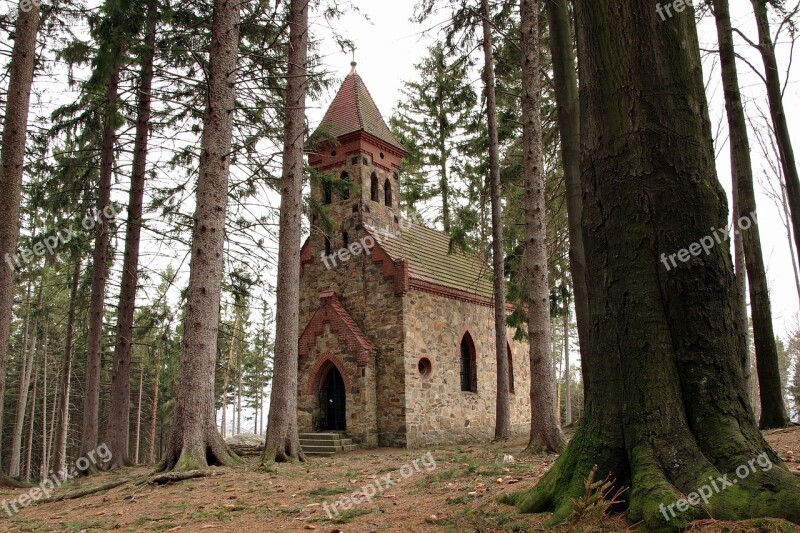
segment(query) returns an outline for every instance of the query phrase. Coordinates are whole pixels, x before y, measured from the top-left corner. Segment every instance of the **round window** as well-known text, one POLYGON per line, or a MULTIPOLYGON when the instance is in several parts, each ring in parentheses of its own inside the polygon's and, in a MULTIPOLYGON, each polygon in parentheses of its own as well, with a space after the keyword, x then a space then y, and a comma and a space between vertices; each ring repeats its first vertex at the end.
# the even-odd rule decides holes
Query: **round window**
POLYGON ((382 159, 384 159, 385 156, 383 152, 380 152, 379 157, 382 159))
POLYGON ((426 377, 430 375, 432 371, 432 366, 431 361, 427 358, 421 358, 418 362, 418 369, 421 376, 426 377))

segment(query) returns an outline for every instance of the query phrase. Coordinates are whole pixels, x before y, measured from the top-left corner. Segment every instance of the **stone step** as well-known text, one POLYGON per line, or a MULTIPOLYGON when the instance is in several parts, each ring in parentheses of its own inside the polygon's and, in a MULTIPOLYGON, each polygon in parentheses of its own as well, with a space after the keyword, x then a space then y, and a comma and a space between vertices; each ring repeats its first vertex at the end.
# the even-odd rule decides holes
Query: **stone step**
POLYGON ((301 438, 300 441, 301 446, 324 446, 326 445, 341 446, 353 444, 352 439, 347 438, 343 439, 338 439, 332 440, 312 438, 301 438))
POLYGON ((344 433, 334 432, 322 432, 318 433, 300 433, 299 437, 302 440, 306 439, 319 440, 325 440, 329 441, 342 439, 344 437, 344 433))
POLYGON ((356 450, 358 447, 358 445, 356 444, 346 444, 344 445, 343 446, 343 450, 344 452, 348 452, 356 450))
POLYGON ((305 453, 322 452, 336 453, 344 451, 344 448, 341 446, 319 445, 310 446, 306 446, 300 445, 305 453))

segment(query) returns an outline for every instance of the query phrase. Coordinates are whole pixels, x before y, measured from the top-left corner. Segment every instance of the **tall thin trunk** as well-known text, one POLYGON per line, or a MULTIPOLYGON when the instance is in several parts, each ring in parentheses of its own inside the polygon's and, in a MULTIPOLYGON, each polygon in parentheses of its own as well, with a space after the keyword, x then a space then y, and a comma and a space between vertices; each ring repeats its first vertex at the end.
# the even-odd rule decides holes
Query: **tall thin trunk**
POLYGON ((785 187, 781 184, 779 184, 781 192, 781 204, 786 220, 785 226, 790 254, 792 261, 792 268, 795 280, 799 300, 800 298, 800 274, 798 271, 798 266, 795 254, 794 245, 792 237, 791 218, 790 211, 787 200, 785 187))
POLYGON ((481 0, 481 11, 483 38, 484 68, 483 73, 486 100, 489 147, 489 168, 492 238, 493 291, 494 301, 495 350, 496 366, 496 404, 495 439, 504 439, 510 435, 510 413, 509 378, 507 348, 507 331, 505 301, 505 286, 502 205, 501 201, 502 191, 499 163, 499 148, 493 46, 491 15, 488 0, 481 0))
MULTIPOLYGON (((33 332, 28 334, 28 345, 27 350, 23 345, 23 354, 20 360, 19 383, 16 401, 15 418, 11 438, 11 446, 9 460, 9 476, 15 477, 20 475, 22 440, 24 423, 32 372, 36 356, 36 348, 39 332, 39 324, 38 319, 34 321, 33 332)), ((43 276, 40 285, 37 289, 36 306, 37 313, 42 307, 44 278, 43 276)))
MULTIPOLYGON (((40 4, 33 2, 28 4, 28 9, 23 9, 21 0, 14 29, 15 38, 9 66, 9 79, 2 134, 0 142, 0 225, 0 321, 0 442, 2 442, 3 414, 7 357, 9 347, 14 298, 14 257, 17 250, 22 189, 23 166, 27 134, 30 97, 33 80, 36 55, 36 39, 39 24, 40 4)), ((19 485, 0 472, 0 486, 19 485)), ((0 465, 5 464, 0 456, 0 465)))
POLYGON ((158 348, 156 354, 155 375, 153 389, 153 396, 151 412, 149 445, 148 456, 149 465, 155 463, 155 450, 156 424, 158 416, 159 392, 159 387, 161 371, 161 348, 158 348))
POLYGON ((67 443, 69 424, 69 412, 72 362, 74 350, 73 343, 76 309, 81 269, 81 260, 76 257, 71 278, 71 287, 65 335, 64 357, 61 372, 61 381, 59 391, 59 409, 58 424, 55 432, 56 438, 53 448, 53 458, 52 467, 55 472, 63 477, 66 465, 67 443))
MULTIPOLYGON (((742 340, 745 352, 743 356, 743 365, 745 384, 747 391, 753 391, 753 362, 749 347, 748 309, 747 304, 747 276, 742 234, 735 233, 733 237, 736 299, 737 305, 737 321, 740 331, 744 332, 742 340)), ((734 222, 739 219, 737 182, 736 174, 732 172, 732 218, 734 222)), ((748 397, 751 407, 753 404, 753 394, 749 393, 748 397)))
MULTIPOLYGON (((54 453, 53 450, 55 439, 55 430, 57 417, 60 410, 59 403, 59 395, 56 389, 52 395, 53 396, 51 409, 50 422, 48 434, 47 454, 43 456, 40 471, 40 480, 43 480, 48 477, 52 459, 54 453)), ((56 375, 56 383, 59 383, 58 375, 56 375)))
MULTIPOLYGON (((447 114, 444 110, 445 101, 444 90, 440 82, 437 89, 438 121, 438 145, 440 170, 439 173, 439 181, 442 204, 442 211, 443 229, 448 234, 450 230, 449 188, 447 166, 448 156, 446 140, 446 131, 448 120, 447 114)), ((440 60, 437 64, 437 79, 441 80, 447 74, 445 66, 444 54, 442 53, 436 57, 440 60)))
POLYGON ((215 404, 215 373, 221 286, 223 272, 226 216, 228 201, 228 184, 235 99, 235 82, 239 43, 240 2, 233 0, 214 0, 209 68, 207 107, 205 111, 192 239, 190 278, 186 296, 185 329, 183 333, 179 382, 175 402, 172 427, 162 464, 162 468, 183 471, 239 462, 225 443, 216 427, 215 404))
MULTIPOLYGON (((788 422, 784 404, 778 364, 778 357, 773 328, 771 307, 756 214, 756 204, 747 127, 739 87, 728 0, 714 0, 714 8, 720 52, 720 60, 730 139, 732 171, 736 182, 738 219, 734 221, 734 231, 738 231, 741 237, 745 256, 753 324, 757 371, 760 384, 761 404, 762 408, 760 426, 765 429, 785 426, 788 422), (745 219, 750 220, 750 226, 746 228, 738 222, 745 219)), ((747 367, 747 350, 741 350, 740 357, 743 369, 747 367)), ((741 336, 747 332, 738 332, 741 336)))
POLYGON ((277 282, 277 308, 282 311, 277 315, 273 387, 262 463, 284 462, 293 458, 305 460, 299 441, 297 413, 299 306, 300 252, 302 206, 303 157, 306 111, 309 0, 290 0, 289 26, 290 26, 282 177, 277 282))
POLYGON ((143 376, 144 369, 141 365, 140 368, 139 385, 138 392, 137 411, 135 435, 134 464, 140 464, 139 455, 140 447, 141 425, 142 406, 143 376))
MULTIPOLYGON (((100 391, 100 375, 107 269, 109 262, 108 252, 110 239, 109 226, 105 216, 111 204, 110 198, 114 159, 114 147, 116 140, 116 118, 118 102, 118 88, 122 47, 118 46, 114 53, 107 82, 104 106, 104 122, 102 138, 99 189, 95 217, 91 289, 88 319, 86 381, 85 388, 80 454, 86 454, 96 449, 98 445, 100 391)), ((127 452, 114 450, 113 458, 117 462, 127 457, 127 452)), ((91 468, 86 473, 95 470, 91 468)))
POLYGON ((230 371, 233 359, 234 351, 234 344, 239 323, 239 316, 238 307, 235 311, 235 317, 231 340, 229 346, 227 362, 224 375, 223 386, 222 411, 221 416, 221 433, 224 439, 227 434, 227 418, 228 396, 228 392, 230 371))
POLYGON ((241 399, 242 385, 242 372, 241 357, 241 353, 237 353, 237 397, 237 421, 236 425, 237 429, 237 434, 241 434, 241 423, 242 403, 241 399))
POLYGON ((27 417, 29 422, 25 440, 25 461, 21 471, 22 478, 28 481, 31 479, 32 451, 33 451, 33 438, 35 426, 36 405, 37 391, 37 387, 41 366, 37 361, 32 379, 33 387, 31 391, 27 417))
POLYGON ((139 252, 147 162, 148 139, 151 113, 151 93, 156 33, 156 7, 152 1, 148 8, 148 21, 138 89, 138 102, 131 182, 129 194, 125 248, 119 302, 119 308, 112 375, 108 442, 112 457, 110 467, 114 468, 129 465, 130 391, 130 380, 133 326, 139 266, 139 252))
POLYGON ((560 452, 564 445, 559 414, 556 410, 556 382, 553 378, 554 364, 551 346, 550 297, 546 240, 545 177, 544 178, 541 103, 539 8, 539 0, 520 0, 521 23, 522 95, 523 166, 525 187, 526 259, 528 294, 528 330, 531 379, 530 383, 531 421, 529 449, 560 452))
POLYGON ((589 344, 590 340, 589 315, 589 306, 586 279, 586 262, 582 226, 582 196, 580 180, 580 120, 577 78, 568 0, 544 0, 548 16, 549 34, 549 44, 552 60, 554 91, 556 102, 562 164, 565 176, 569 239, 569 257, 574 297, 583 382, 585 386, 589 377, 589 344))
POLYGON ((569 324, 570 310, 568 300, 565 300, 565 307, 563 315, 564 356, 564 372, 565 394, 565 425, 568 426, 572 424, 572 410, 571 387, 570 362, 569 353, 569 324))
POLYGON ((49 324, 45 317, 45 324, 43 348, 42 367, 42 426, 41 430, 42 444, 41 460, 42 472, 46 470, 48 451, 48 433, 47 429, 48 417, 47 402, 48 384, 47 380, 48 376, 48 328, 49 324))
POLYGON ((800 254, 800 180, 797 167, 783 103, 783 97, 779 72, 775 52, 775 48, 770 33, 767 5, 767 0, 751 0, 754 10, 759 37, 759 44, 758 48, 764 65, 764 70, 769 107, 784 176, 791 215, 792 226, 794 231, 795 247, 796 254, 800 254))

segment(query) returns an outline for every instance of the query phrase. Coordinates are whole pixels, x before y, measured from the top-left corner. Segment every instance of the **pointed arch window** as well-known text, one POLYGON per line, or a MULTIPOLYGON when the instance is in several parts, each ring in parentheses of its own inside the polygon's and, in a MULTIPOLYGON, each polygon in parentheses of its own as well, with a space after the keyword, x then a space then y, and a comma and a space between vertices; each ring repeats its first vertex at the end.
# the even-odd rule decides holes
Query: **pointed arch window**
POLYGON ((343 191, 342 192, 342 200, 346 200, 350 198, 350 188, 351 182, 349 174, 346 172, 341 173, 341 179, 345 182, 343 191))
POLYGON ((332 255, 332 243, 330 238, 326 235, 324 235, 324 239, 325 255, 328 256, 332 255))
POLYGON ((386 179, 384 186, 384 201, 385 205, 391 207, 392 205, 392 187, 389 179, 386 179))
POLYGON ((379 182, 376 174, 373 172, 371 176, 370 191, 371 189, 371 200, 375 202, 379 202, 379 182))
POLYGON ((461 339, 460 348, 460 376, 461 390, 465 392, 470 392, 477 393, 477 381, 476 354, 474 342, 470 334, 466 332, 461 339))

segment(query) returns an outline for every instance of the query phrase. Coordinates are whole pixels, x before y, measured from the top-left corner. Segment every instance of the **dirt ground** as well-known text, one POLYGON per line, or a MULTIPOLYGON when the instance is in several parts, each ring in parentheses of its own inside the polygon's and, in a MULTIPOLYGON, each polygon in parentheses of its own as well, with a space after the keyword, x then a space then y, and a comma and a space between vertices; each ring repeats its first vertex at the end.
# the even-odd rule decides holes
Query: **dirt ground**
MULTIPOLYGON (((247 458, 247 467, 214 469, 212 476, 161 486, 129 484, 82 498, 34 504, 9 517, 5 509, 0 508, 0 531, 164 531, 275 532, 316 531, 320 533, 404 532, 488 532, 541 530, 547 515, 520 515, 511 507, 496 503, 497 495, 532 487, 552 463, 556 456, 523 456, 524 438, 506 443, 486 445, 456 445, 429 450, 376 449, 356 451, 327 458, 314 459, 304 464, 279 464, 270 472, 258 471, 256 458, 247 458), (370 502, 332 507, 339 499, 361 489, 377 493, 370 502)), ((766 438, 792 470, 800 472, 800 428, 768 432, 766 438)), ((795 525, 761 521, 733 523, 706 521, 693 524, 690 531, 800 531, 795 525)), ((152 468, 138 467, 115 473, 103 473, 87 479, 71 481, 58 490, 59 494, 106 484, 119 478, 146 478, 152 468)), ((633 527, 618 517, 591 524, 566 526, 562 531, 620 531, 633 527)), ((13 499, 28 491, 0 490, 0 502, 13 499)))

